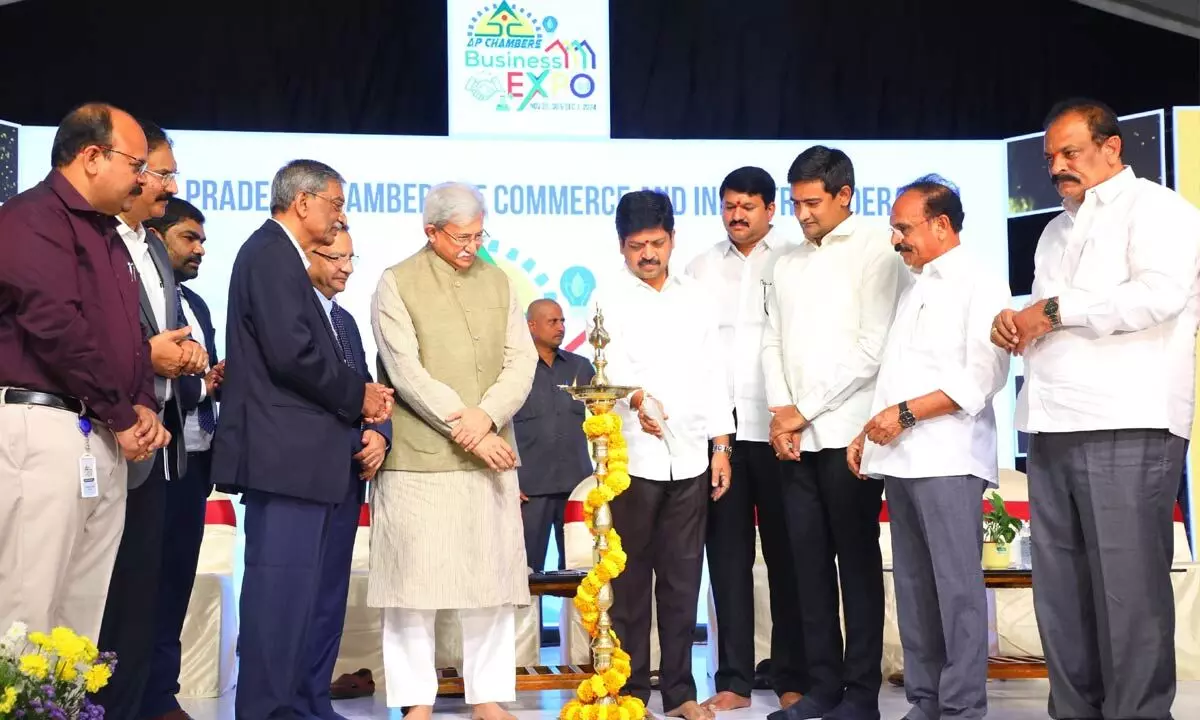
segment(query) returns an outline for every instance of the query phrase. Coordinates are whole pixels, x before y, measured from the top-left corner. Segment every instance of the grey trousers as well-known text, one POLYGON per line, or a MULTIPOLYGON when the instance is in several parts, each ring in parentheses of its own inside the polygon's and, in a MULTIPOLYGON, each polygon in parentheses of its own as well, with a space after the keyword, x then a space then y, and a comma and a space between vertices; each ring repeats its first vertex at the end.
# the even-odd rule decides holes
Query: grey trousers
MULTIPOLYGON (((908 701, 928 720, 953 717, 974 720, 986 716, 988 625, 986 593, 981 565, 982 543, 981 500, 986 481, 970 475, 911 479, 887 477, 885 481, 894 563, 893 574, 904 663, 904 686, 908 701)), ((916 712, 910 712, 908 718, 920 717, 916 712)))
POLYGON ((1028 460, 1033 549, 1033 589, 1036 615, 1050 676, 1049 715, 1054 718, 1157 720, 1168 719, 1175 694, 1174 601, 1170 575, 1173 553, 1173 512, 1187 441, 1164 430, 1117 430, 1032 434, 1028 460))

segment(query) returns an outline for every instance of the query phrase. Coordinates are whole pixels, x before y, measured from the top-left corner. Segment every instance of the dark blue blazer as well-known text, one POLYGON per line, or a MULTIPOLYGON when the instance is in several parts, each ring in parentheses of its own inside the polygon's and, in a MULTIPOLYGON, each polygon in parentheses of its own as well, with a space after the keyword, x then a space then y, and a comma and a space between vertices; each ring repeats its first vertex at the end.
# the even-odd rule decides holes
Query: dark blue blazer
MULTIPOLYGON (((200 327, 206 352, 208 353, 210 366, 216 366, 219 361, 216 343, 216 336, 210 310, 204 300, 194 291, 180 283, 180 290, 200 327)), ((185 417, 199 406, 203 376, 185 376, 180 378, 180 405, 185 417)))
MULTIPOLYGON (((365 351, 360 332, 352 315, 343 308, 340 308, 345 314, 349 321, 346 325, 347 338, 354 356, 355 365, 363 379, 368 382, 373 381, 365 355, 365 351)), ((371 424, 363 426, 363 430, 370 429, 380 433, 385 438, 389 451, 392 443, 392 425, 390 419, 378 424, 371 424)), ((359 487, 359 503, 365 499, 364 486, 358 477, 359 468, 355 462, 354 475, 352 479, 359 487)), ((351 440, 355 445, 355 454, 361 450, 361 433, 356 429, 351 429, 351 440)))
POLYGON ((316 297, 298 251, 280 225, 270 219, 247 239, 237 254, 230 277, 226 341, 227 362, 221 399, 221 415, 214 441, 212 480, 237 492, 256 491, 333 504, 344 500, 346 478, 353 470, 352 455, 361 449, 360 436, 347 430, 359 428, 366 380, 343 362, 331 326, 316 297))

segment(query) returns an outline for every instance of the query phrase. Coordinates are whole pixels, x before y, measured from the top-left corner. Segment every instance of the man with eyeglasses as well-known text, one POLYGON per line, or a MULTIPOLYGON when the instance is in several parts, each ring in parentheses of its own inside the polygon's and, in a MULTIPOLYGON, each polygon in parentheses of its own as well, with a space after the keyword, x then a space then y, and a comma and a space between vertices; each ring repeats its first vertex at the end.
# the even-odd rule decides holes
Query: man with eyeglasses
POLYGON ((205 348, 190 338, 190 328, 180 326, 173 270, 162 240, 147 231, 144 222, 165 212, 167 202, 177 190, 175 181, 176 165, 169 137, 153 122, 139 120, 148 148, 146 179, 129 210, 119 214, 117 229, 132 259, 140 280, 140 316, 144 332, 150 339, 150 360, 155 373, 155 393, 161 409, 159 416, 173 437, 169 446, 146 460, 130 464, 124 532, 113 571, 98 645, 102 651, 116 652, 121 662, 110 683, 96 696, 110 719, 137 718, 153 658, 155 619, 163 540, 167 481, 177 481, 186 469, 182 416, 178 402, 180 377, 204 371, 208 360, 205 348))
POLYGON ((450 182, 430 189, 423 212, 426 247, 383 273, 373 301, 372 322, 385 382, 396 388, 399 398, 392 416, 394 451, 387 456, 372 495, 371 552, 368 605, 384 608, 383 651, 389 707, 409 707, 408 720, 428 720, 439 688, 433 654, 436 611, 455 608, 462 626, 465 696, 476 720, 504 720, 513 718, 499 703, 515 701, 515 607, 530 604, 512 420, 531 390, 537 357, 515 289, 503 271, 476 258, 484 239, 484 198, 474 186, 450 182))
POLYGON ((130 209, 145 180, 146 137, 132 116, 109 105, 94 103, 74 108, 60 123, 50 152, 53 168, 44 181, 0 207, 0 437, 5 438, 6 452, 0 454, 0 627, 18 620, 41 632, 63 624, 94 640, 99 634, 108 587, 124 524, 127 462, 148 458, 171 439, 158 417, 149 352, 138 317, 138 275, 125 246, 116 234, 114 216, 130 209))
MULTIPOLYGON (((322 720, 346 720, 332 709, 330 682, 339 652, 345 618, 354 544, 359 522, 361 506, 366 496, 366 484, 374 478, 386 455, 391 437, 391 418, 378 423, 348 429, 355 463, 343 481, 343 498, 333 507, 325 537, 319 592, 309 633, 307 664, 311 668, 302 682, 299 707, 307 708, 308 716, 322 720)), ((368 383, 372 380, 361 336, 354 317, 334 299, 345 290, 356 260, 347 224, 336 228, 334 244, 309 250, 310 265, 308 271, 316 297, 329 321, 346 363, 368 383)))
POLYGON ((294 160, 280 168, 271 184, 271 217, 252 233, 238 252, 230 278, 225 380, 221 390, 221 418, 213 444, 213 475, 221 485, 241 494, 246 510, 246 569, 242 587, 236 718, 243 720, 291 717, 308 676, 308 651, 316 602, 321 593, 322 567, 330 517, 346 496, 346 480, 353 468, 353 455, 363 448, 351 430, 389 418, 392 391, 367 380, 349 364, 308 278, 309 252, 332 246, 336 228, 347 219, 342 213, 344 180, 336 170, 317 160, 294 160))

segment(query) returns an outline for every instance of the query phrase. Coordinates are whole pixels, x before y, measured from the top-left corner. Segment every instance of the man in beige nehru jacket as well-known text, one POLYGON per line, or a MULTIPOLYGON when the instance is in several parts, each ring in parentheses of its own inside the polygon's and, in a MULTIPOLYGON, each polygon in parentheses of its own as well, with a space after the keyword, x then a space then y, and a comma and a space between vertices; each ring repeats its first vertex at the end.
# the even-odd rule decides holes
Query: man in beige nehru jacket
POLYGON ((410 720, 430 718, 438 686, 434 661, 434 629, 437 609, 456 609, 462 623, 465 696, 477 720, 504 720, 512 718, 498 703, 515 701, 515 608, 530 602, 511 420, 530 392, 538 357, 514 289, 503 271, 475 257, 484 240, 485 201, 473 186, 450 182, 433 188, 426 199, 423 218, 427 244, 414 255, 384 272, 372 303, 372 323, 381 365, 381 379, 396 388, 393 447, 379 474, 372 500, 371 553, 368 604, 384 609, 383 649, 389 707, 407 707, 410 720))

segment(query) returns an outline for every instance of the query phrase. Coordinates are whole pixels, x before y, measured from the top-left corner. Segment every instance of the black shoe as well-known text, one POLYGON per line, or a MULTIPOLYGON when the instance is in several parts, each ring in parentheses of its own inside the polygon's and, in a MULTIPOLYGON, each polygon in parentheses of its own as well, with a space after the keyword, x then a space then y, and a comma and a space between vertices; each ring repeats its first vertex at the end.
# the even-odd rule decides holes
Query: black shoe
POLYGON ((805 695, 801 700, 785 710, 779 710, 771 713, 767 716, 768 720, 819 720, 836 707, 834 703, 824 703, 818 700, 811 695, 805 695))
POLYGON ((877 702, 873 705, 855 702, 846 698, 838 706, 822 715, 821 720, 880 720, 880 713, 877 702))

